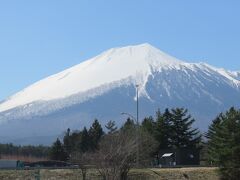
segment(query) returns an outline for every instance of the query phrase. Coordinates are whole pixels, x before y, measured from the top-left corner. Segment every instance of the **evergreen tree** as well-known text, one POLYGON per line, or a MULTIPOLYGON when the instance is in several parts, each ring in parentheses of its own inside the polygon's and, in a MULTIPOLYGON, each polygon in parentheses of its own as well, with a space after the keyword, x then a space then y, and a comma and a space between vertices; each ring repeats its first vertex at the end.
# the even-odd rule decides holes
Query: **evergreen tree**
POLYGON ((68 159, 68 156, 60 140, 57 137, 57 139, 53 144, 50 150, 50 159, 54 160, 65 161, 68 159))
POLYGON ((98 150, 98 144, 101 137, 104 133, 100 123, 99 123, 97 119, 96 118, 89 130, 89 134, 91 145, 90 145, 92 150, 95 151, 97 148, 98 150))
POLYGON ((86 127, 84 127, 84 128, 79 134, 80 138, 79 145, 80 152, 84 152, 82 153, 89 151, 91 148, 91 138, 88 131, 86 127))
POLYGON ((75 151, 81 151, 80 142, 81 144, 82 135, 82 131, 75 131, 73 132, 72 132, 69 138, 70 138, 71 153, 75 151))
POLYGON ((170 133, 171 131, 170 142, 171 147, 175 148, 188 147, 194 148, 198 147, 201 140, 201 136, 197 128, 192 128, 192 125, 195 121, 188 113, 187 109, 179 108, 175 108, 177 109, 172 109, 171 114, 170 122, 171 126, 170 133))
POLYGON ((70 154, 72 150, 73 146, 72 148, 73 145, 71 141, 70 128, 68 128, 66 133, 65 134, 64 138, 63 139, 64 147, 67 153, 70 154))
POLYGON ((130 119, 132 118, 127 118, 126 122, 125 122, 121 128, 121 130, 124 130, 122 131, 127 130, 125 131, 131 130, 135 130, 136 128, 136 124, 135 126, 134 120, 130 119))
POLYGON ((108 131, 108 134, 112 134, 116 132, 117 131, 117 127, 116 126, 115 121, 111 121, 111 119, 105 126, 108 131))
POLYGON ((220 166, 220 171, 223 179, 234 180, 239 178, 240 172, 240 116, 240 110, 232 108, 224 114, 220 114, 220 115, 212 124, 209 129, 208 134, 208 145, 209 159, 216 165, 220 166))
POLYGON ((156 122, 154 120, 152 116, 148 116, 150 117, 145 117, 143 121, 142 122, 141 126, 143 130, 147 132, 151 135, 153 136, 155 127, 156 126, 156 122))
POLYGON ((221 124, 223 121, 224 117, 222 113, 219 116, 213 120, 212 123, 209 127, 207 134, 205 136, 208 140, 207 144, 208 160, 211 165, 218 165, 218 152, 216 150, 220 147, 217 147, 221 144, 218 144, 217 140, 218 140, 217 136, 219 136, 218 133, 220 133, 221 129, 221 124))
POLYGON ((170 140, 170 133, 171 123, 170 125, 171 114, 167 108, 164 113, 164 114, 161 113, 159 109, 158 110, 156 113, 156 125, 154 131, 154 136, 157 141, 158 141, 159 145, 159 149, 165 149, 169 147, 170 145, 169 138, 170 140))

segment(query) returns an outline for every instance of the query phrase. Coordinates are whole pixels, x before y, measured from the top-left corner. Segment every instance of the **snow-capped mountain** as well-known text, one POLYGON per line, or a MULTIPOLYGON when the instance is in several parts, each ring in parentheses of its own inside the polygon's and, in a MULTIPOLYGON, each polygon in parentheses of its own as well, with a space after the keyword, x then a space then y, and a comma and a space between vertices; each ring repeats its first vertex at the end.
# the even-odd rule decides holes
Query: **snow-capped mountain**
POLYGON ((220 112, 232 106, 240 106, 240 72, 233 72, 218 68, 216 68, 204 63, 186 63, 166 54, 154 47, 148 44, 142 44, 135 46, 129 46, 121 48, 113 48, 95 57, 68 69, 39 81, 14 95, 10 97, 0 104, 0 136, 6 141, 11 141, 21 143, 50 143, 52 139, 50 137, 54 138, 69 127, 72 129, 79 129, 90 124, 97 117, 103 124, 111 119, 116 121, 120 125, 126 117, 121 117, 121 112, 127 112, 135 115, 135 110, 136 90, 135 85, 138 84, 139 88, 140 117, 151 115, 159 108, 183 107, 188 108, 190 112, 196 119, 196 126, 205 131, 212 119, 220 112))

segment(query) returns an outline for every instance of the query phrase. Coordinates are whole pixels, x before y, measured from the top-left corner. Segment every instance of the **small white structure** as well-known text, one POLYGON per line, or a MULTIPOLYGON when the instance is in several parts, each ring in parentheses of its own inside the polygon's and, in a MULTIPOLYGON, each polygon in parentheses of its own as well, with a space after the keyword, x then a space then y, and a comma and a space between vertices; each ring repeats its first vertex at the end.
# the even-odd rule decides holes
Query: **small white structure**
POLYGON ((164 157, 170 157, 174 154, 172 153, 166 153, 162 155, 162 159, 164 157))
POLYGON ((174 158, 174 153, 165 153, 161 156, 162 162, 165 164, 163 165, 172 166, 176 166, 175 157, 174 158))

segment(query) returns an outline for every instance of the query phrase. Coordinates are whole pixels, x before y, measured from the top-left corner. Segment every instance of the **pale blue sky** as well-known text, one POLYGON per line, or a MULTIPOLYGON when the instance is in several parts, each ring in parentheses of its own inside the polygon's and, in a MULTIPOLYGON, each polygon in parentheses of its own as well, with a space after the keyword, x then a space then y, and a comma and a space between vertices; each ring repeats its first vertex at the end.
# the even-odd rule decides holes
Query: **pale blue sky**
POLYGON ((191 62, 198 62, 203 61, 218 67, 223 67, 232 70, 240 70, 240 0, 234 0, 118 0, 42 0, 38 1, 28 0, 0 0, 0 100, 5 98, 20 90, 38 80, 77 64, 86 59, 94 56, 109 48, 148 42, 158 48, 178 58, 191 62))

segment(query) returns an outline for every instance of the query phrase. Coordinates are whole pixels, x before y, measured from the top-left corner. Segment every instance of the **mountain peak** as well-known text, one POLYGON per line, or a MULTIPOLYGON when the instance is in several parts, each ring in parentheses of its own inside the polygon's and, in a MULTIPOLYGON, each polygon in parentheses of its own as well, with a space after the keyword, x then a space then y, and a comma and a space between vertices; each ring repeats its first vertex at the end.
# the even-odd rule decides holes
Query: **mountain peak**
POLYGON ((184 62, 179 60, 176 58, 169 55, 155 47, 148 43, 142 43, 144 44, 132 45, 123 47, 113 48, 109 50, 104 52, 99 56, 95 57, 104 61, 105 60, 106 61, 111 59, 123 61, 124 59, 128 59, 129 61, 127 62, 133 61, 136 63, 146 63, 150 66, 157 67, 171 65, 169 66, 178 65, 184 63, 184 62), (117 58, 121 56, 123 57, 119 58, 117 58))
POLYGON ((143 87, 147 82, 148 78, 152 73, 152 71, 159 71, 163 68, 168 69, 179 69, 179 65, 185 63, 161 51, 148 43, 137 45, 135 45, 117 48, 113 48, 104 52, 99 55, 61 72, 41 80, 12 96, 4 102, 0 104, 0 112, 6 111, 15 107, 33 103, 34 102, 54 100, 68 97, 77 94, 86 92, 96 88, 118 82, 128 81, 128 83, 140 83, 143 87))
POLYGON ((239 72, 233 72, 211 66, 204 63, 189 63, 183 62, 165 53, 149 44, 145 43, 144 44, 115 48, 106 51, 97 56, 90 59, 68 69, 39 81, 14 95, 5 101, 0 103, 0 134, 6 141, 6 137, 16 137, 17 139, 27 137, 39 137, 52 135, 60 133, 64 131, 66 127, 73 128, 87 126, 89 121, 95 118, 99 118, 104 123, 108 119, 120 120, 120 112, 135 113, 135 108, 136 92, 135 85, 139 84, 138 92, 140 99, 140 118, 152 115, 154 110, 158 108, 184 107, 189 109, 195 117, 201 119, 197 122, 201 127, 209 125, 209 120, 215 117, 219 110, 223 110, 231 106, 235 106, 239 107, 240 93, 240 76, 239 72))
POLYGON ((152 45, 148 43, 141 43, 143 44, 132 45, 127 47, 131 47, 135 48, 133 47, 138 48, 143 48, 147 50, 155 49, 159 50, 157 48, 152 45))

